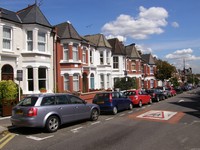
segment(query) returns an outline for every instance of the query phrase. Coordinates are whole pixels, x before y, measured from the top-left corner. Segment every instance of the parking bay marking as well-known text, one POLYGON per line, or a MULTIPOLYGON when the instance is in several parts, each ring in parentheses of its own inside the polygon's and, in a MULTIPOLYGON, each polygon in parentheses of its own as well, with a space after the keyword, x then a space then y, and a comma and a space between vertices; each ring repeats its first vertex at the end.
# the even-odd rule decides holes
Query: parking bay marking
POLYGON ((40 141, 50 138, 54 137, 54 135, 49 136, 45 137, 42 138, 34 136, 27 136, 25 137, 33 140, 40 141))
POLYGON ((77 133, 79 129, 82 129, 84 127, 79 127, 71 130, 73 133, 77 133))
POLYGON ((1 149, 10 141, 15 137, 15 134, 9 133, 7 133, 4 137, 0 139, 0 149, 1 149))
POLYGON ((177 114, 177 112, 165 111, 156 110, 153 110, 149 111, 145 113, 138 116, 136 117, 139 118, 151 119, 164 120, 168 120, 176 114, 177 114))

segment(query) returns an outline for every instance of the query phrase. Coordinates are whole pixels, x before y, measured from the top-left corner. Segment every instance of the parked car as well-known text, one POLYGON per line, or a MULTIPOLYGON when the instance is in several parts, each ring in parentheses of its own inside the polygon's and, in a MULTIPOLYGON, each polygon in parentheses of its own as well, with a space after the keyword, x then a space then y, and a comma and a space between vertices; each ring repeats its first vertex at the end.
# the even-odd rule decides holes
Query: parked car
POLYGON ((53 132, 57 131, 60 126, 61 125, 66 123, 73 122, 78 120, 89 119, 93 121, 97 120, 100 113, 100 111, 99 106, 94 104, 90 104, 83 100, 78 97, 71 94, 65 94, 58 93, 56 94, 43 94, 31 95, 26 97, 22 100, 14 107, 13 108, 12 112, 11 121, 14 126, 25 127, 39 127, 44 128, 49 132, 53 132))
POLYGON ((115 115, 116 113, 117 115, 118 111, 121 111, 127 109, 133 109, 133 105, 130 99, 123 94, 122 92, 116 91, 112 91, 108 92, 101 92, 96 94, 93 99, 93 103, 99 105, 101 112, 110 112, 115 115))
POLYGON ((160 87, 156 87, 156 89, 160 89, 163 93, 165 95, 165 99, 172 96, 170 91, 168 90, 170 89, 168 89, 164 86, 160 87))
POLYGON ((171 95, 172 96, 173 96, 177 95, 176 91, 172 86, 168 86, 167 89, 168 90, 170 91, 171 95))
POLYGON ((130 98, 134 105, 139 105, 137 106, 142 107, 142 105, 150 103, 152 103, 152 99, 150 95, 146 92, 142 90, 126 90, 128 91, 124 92, 126 96, 128 96, 130 98))
POLYGON ((155 101, 159 102, 160 100, 164 100, 165 99, 165 95, 164 94, 160 89, 154 89, 156 88, 152 89, 146 90, 147 93, 151 95, 152 100, 155 101))

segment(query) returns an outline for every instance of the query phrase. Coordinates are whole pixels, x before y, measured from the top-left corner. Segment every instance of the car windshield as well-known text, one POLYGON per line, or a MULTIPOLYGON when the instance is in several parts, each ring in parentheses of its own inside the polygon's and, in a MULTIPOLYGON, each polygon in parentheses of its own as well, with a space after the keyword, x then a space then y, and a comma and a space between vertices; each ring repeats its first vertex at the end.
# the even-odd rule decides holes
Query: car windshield
POLYGON ((27 97, 25 98, 18 103, 18 106, 34 106, 38 98, 39 97, 27 97))

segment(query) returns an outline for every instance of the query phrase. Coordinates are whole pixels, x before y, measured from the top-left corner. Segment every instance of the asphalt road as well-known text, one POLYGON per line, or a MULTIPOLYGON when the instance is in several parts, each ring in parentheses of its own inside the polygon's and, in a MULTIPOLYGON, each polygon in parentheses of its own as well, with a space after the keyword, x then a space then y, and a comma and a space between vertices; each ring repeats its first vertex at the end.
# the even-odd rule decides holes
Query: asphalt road
POLYGON ((165 100, 158 103, 154 103, 150 105, 146 105, 141 108, 136 107, 131 111, 125 111, 121 112, 116 115, 101 115, 98 121, 94 122, 87 121, 83 121, 65 125, 55 133, 46 133, 39 129, 21 128, 12 128, 7 132, 1 135, 0 142, 0 149, 7 150, 200 150, 200 94, 198 94, 200 89, 195 89, 189 93, 187 92, 165 100))

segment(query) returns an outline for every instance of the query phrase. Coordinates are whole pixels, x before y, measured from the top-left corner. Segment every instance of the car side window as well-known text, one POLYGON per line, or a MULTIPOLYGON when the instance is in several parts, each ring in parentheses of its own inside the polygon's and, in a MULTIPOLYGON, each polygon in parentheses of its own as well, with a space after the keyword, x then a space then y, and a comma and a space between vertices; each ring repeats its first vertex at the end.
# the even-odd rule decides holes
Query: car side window
POLYGON ((70 95, 68 96, 71 104, 84 104, 84 101, 81 99, 72 95, 70 95))
POLYGON ((55 105, 55 96, 46 96, 48 97, 43 97, 41 104, 41 106, 54 105, 55 105))
POLYGON ((57 104, 60 104, 58 105, 63 104, 69 104, 71 102, 67 99, 66 95, 59 95, 57 97, 56 95, 56 100, 57 104))

